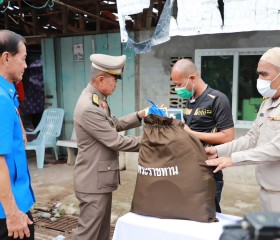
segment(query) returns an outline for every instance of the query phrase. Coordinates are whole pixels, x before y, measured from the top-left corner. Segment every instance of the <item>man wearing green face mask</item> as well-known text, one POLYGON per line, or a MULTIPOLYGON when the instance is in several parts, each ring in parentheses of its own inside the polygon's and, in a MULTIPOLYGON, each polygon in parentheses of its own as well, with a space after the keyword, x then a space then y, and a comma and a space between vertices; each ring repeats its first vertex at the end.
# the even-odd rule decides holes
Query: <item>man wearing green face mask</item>
MULTIPOLYGON (((186 99, 186 106, 184 110, 185 130, 196 136, 202 143, 205 147, 225 143, 234 140, 234 127, 231 108, 229 101, 226 95, 217 90, 213 89, 206 84, 200 76, 193 62, 187 59, 181 59, 175 63, 171 71, 171 77, 172 81, 175 85, 176 94, 182 98, 186 99)), ((221 212, 219 203, 223 186, 223 175, 221 170, 213 175, 216 181, 216 211, 221 212)))

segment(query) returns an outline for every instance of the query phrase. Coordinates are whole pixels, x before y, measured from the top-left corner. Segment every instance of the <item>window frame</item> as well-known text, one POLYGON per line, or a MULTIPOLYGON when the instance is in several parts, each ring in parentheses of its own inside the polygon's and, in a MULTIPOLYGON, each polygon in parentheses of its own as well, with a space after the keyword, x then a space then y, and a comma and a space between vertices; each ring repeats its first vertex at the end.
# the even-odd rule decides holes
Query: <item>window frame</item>
POLYGON ((232 80, 233 78, 232 87, 232 111, 235 128, 242 128, 247 129, 251 128, 253 121, 239 120, 238 119, 238 88, 239 82, 238 78, 239 68, 238 70, 239 64, 239 56, 246 55, 262 55, 265 51, 269 49, 270 48, 232 48, 228 49, 196 49, 195 52, 195 64, 197 68, 199 73, 201 74, 201 58, 204 56, 233 56, 233 73, 232 80))

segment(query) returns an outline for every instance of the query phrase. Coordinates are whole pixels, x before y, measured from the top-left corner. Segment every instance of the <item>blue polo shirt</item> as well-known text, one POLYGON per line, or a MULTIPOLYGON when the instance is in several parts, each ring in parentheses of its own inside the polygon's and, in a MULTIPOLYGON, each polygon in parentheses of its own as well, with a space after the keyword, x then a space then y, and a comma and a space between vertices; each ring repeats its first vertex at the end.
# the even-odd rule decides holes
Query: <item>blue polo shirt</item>
MULTIPOLYGON (((6 160, 7 165, 9 170, 10 176, 11 185, 15 200, 19 209, 24 213, 28 212, 35 203, 35 199, 33 191, 31 187, 31 182, 23 139, 21 126, 20 121, 20 117, 17 111, 18 103, 15 93, 16 91, 14 85, 10 83, 0 75, 0 155, 4 155, 6 160)), ((0 202, 0 218, 6 218, 4 210, 0 202)))

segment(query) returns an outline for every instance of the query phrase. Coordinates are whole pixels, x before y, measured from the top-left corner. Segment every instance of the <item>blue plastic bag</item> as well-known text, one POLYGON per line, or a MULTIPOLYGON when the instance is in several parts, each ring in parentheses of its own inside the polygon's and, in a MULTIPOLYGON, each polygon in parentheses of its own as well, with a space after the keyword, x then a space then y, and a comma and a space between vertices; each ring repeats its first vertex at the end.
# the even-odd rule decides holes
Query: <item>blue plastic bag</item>
POLYGON ((154 114, 159 116, 168 117, 166 113, 167 112, 162 109, 156 106, 156 104, 150 100, 151 99, 145 98, 151 103, 151 107, 149 107, 148 115, 149 114, 154 114))

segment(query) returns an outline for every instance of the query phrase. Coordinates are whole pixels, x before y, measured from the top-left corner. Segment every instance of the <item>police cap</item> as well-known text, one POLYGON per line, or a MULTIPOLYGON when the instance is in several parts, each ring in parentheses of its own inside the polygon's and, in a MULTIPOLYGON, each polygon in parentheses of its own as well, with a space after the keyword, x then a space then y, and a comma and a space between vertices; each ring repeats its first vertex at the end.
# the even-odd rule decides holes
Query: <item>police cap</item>
POLYGON ((102 71, 106 72, 110 74, 117 75, 121 75, 126 61, 126 57, 125 55, 119 56, 114 56, 102 54, 92 54, 90 57, 91 62, 93 67, 102 71))

